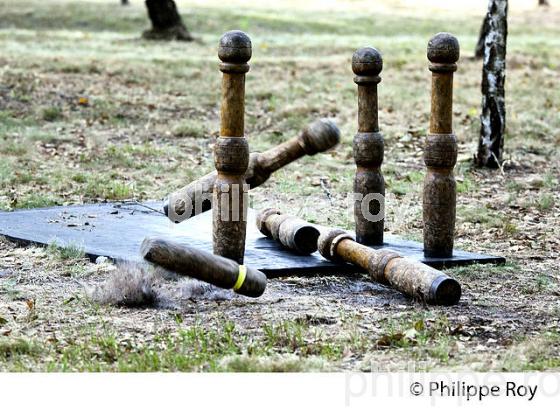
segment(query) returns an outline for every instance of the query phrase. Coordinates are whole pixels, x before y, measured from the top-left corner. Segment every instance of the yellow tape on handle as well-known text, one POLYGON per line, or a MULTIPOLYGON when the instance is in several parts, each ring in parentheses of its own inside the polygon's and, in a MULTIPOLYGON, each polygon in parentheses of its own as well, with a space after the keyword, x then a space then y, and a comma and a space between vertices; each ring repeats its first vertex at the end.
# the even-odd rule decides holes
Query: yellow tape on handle
POLYGON ((245 280, 246 276, 247 270, 245 265, 239 265, 239 272, 237 280, 233 287, 233 290, 236 291, 241 288, 245 280))

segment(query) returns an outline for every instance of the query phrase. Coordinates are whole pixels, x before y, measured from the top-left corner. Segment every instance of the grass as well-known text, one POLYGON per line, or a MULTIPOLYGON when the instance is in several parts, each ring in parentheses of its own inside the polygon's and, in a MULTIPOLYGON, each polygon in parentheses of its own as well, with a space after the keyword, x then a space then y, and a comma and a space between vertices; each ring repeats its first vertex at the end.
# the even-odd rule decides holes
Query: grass
POLYGON ((417 356, 428 355, 444 363, 449 359, 444 353, 449 339, 449 323, 444 316, 417 315, 406 320, 387 323, 385 334, 376 342, 361 335, 353 320, 342 321, 340 336, 332 338, 323 336, 306 321, 290 320, 262 324, 260 336, 255 337, 245 334, 232 321, 220 319, 205 323, 198 321, 189 326, 183 327, 182 320, 176 321, 178 328, 158 333, 150 344, 138 343, 121 336, 111 327, 104 326, 100 329, 91 326, 81 329, 79 336, 56 338, 41 346, 34 340, 7 339, 0 347, 0 356, 4 358, 6 368, 19 371, 29 369, 52 371, 124 371, 128 372, 179 371, 299 371, 324 369, 340 361, 345 353, 363 355, 379 349, 414 347, 417 356), (57 358, 45 362, 42 357, 57 358))
POLYGON ((64 261, 68 260, 73 261, 83 259, 85 255, 83 247, 77 244, 72 243, 61 245, 56 241, 52 241, 47 248, 47 253, 51 255, 60 260, 64 261))
POLYGON ((45 121, 51 122, 58 121, 62 119, 62 110, 58 107, 53 107, 46 107, 42 109, 41 114, 41 118, 45 121))
MULTIPOLYGON (((361 0, 341 2, 334 11, 317 1, 264 3, 178 2, 188 28, 201 40, 195 43, 156 43, 139 40, 140 32, 149 26, 142 1, 121 8, 115 0, 51 1, 0 2, 0 38, 3 66, 0 78, 0 207, 6 210, 103 201, 157 199, 214 169, 212 146, 219 133, 221 75, 217 67, 216 45, 222 32, 239 27, 249 33, 254 47, 246 82, 245 132, 252 150, 263 151, 298 134, 316 117, 334 117, 341 131, 341 144, 330 152, 302 159, 273 175, 267 183, 251 193, 252 207, 277 206, 319 224, 354 227, 345 199, 353 184, 352 140, 357 128, 356 88, 350 66, 352 53, 359 47, 372 44, 383 52, 384 66, 379 87, 380 126, 386 148, 383 169, 387 186, 388 230, 407 238, 422 240, 421 197, 425 169, 422 158, 423 141, 429 125, 430 75, 425 54, 426 41, 437 31, 451 31, 460 39, 462 56, 455 78, 453 121, 459 144, 457 229, 458 247, 474 250, 490 249, 514 262, 501 267, 473 266, 449 270, 465 286, 464 304, 456 309, 462 316, 473 317, 514 310, 528 322, 519 324, 519 333, 536 334, 507 349, 489 348, 493 358, 505 351, 513 354, 507 369, 529 369, 526 359, 514 363, 518 347, 533 342, 545 347, 542 355, 531 353, 536 368, 557 368, 554 335, 547 336, 524 307, 537 304, 541 313, 557 288, 557 272, 550 268, 551 257, 527 259, 535 254, 558 255, 550 239, 558 236, 554 218, 558 213, 558 140, 560 96, 557 91, 560 31, 551 13, 511 8, 507 86, 508 127, 505 173, 474 169, 470 160, 476 148, 480 99, 480 62, 471 60, 483 12, 470 5, 434 6, 432 2, 376 2, 375 7, 361 0), (517 246, 511 253, 504 244, 517 246)), ((270 315, 255 313, 261 305, 190 301, 176 313, 182 322, 167 318, 167 312, 86 306, 80 301, 61 303, 79 290, 70 277, 91 284, 100 278, 95 266, 84 268, 83 249, 75 244, 63 246, 51 243, 46 260, 5 246, 0 252, 14 276, 0 278, 0 292, 12 309, 29 297, 41 303, 31 324, 0 311, 14 333, 1 340, 0 367, 12 370, 169 371, 293 371, 360 368, 369 356, 376 363, 426 362, 428 367, 464 365, 486 339, 475 329, 473 339, 463 343, 453 331, 458 324, 453 310, 427 308, 395 298, 382 307, 369 303, 387 295, 358 292, 347 299, 329 296, 331 278, 309 278, 307 283, 323 288, 317 294, 285 291, 284 281, 271 281, 272 294, 281 294, 284 302, 270 303, 270 315), (318 306, 343 317, 334 325, 308 323, 300 317, 318 306), (48 340, 41 328, 48 321, 62 322, 60 340, 48 340), (209 321, 207 311, 236 312, 231 318, 209 321), (138 322, 145 324, 131 337, 124 335, 138 322), (466 353, 456 353, 458 341, 465 344, 466 353)))
POLYGON ((99 331, 92 328, 82 329, 80 336, 50 341, 39 350, 35 341, 25 341, 18 339, 4 341, 0 346, 0 356, 5 359, 4 365, 13 370, 25 370, 27 366, 48 371, 123 371, 128 372, 179 371, 295 371, 320 368, 328 358, 332 360, 332 351, 342 348, 332 346, 325 350, 326 343, 318 347, 315 343, 307 346, 301 338, 309 330, 289 321, 262 327, 263 338, 251 338, 241 333, 232 321, 222 320, 211 324, 198 322, 190 326, 173 331, 159 333, 150 344, 138 344, 120 337, 113 329, 105 328, 99 331), (43 357, 56 357, 55 361, 41 362, 41 353, 43 357))
POLYGON ((56 205, 60 205, 61 201, 54 196, 50 194, 36 193, 28 193, 18 199, 14 207, 15 208, 23 209, 48 207, 56 205))
POLYGON ((205 125, 202 123, 190 120, 180 122, 173 127, 172 132, 175 137, 182 138, 186 137, 195 138, 204 138, 208 136, 208 131, 205 125))
POLYGON ((532 372, 539 371, 544 371, 550 369, 556 369, 560 367, 560 357, 558 354, 558 347, 560 343, 560 334, 555 331, 544 332, 532 339, 525 338, 515 345, 511 352, 508 353, 501 363, 502 371, 532 372))

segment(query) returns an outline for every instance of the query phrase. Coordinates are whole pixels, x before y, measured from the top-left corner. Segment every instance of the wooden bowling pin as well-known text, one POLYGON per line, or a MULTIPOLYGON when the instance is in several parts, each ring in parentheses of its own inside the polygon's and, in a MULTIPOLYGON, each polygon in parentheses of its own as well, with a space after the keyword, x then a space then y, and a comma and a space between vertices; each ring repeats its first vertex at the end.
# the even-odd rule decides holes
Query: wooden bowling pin
POLYGON ((453 173, 454 166, 457 160, 457 142, 452 127, 453 73, 457 68, 456 62, 459 58, 459 44, 456 38, 448 33, 438 33, 429 41, 427 49, 427 56, 431 64, 429 68, 432 73, 432 86, 430 128, 426 141, 424 152, 424 161, 427 168, 423 191, 423 221, 424 251, 426 257, 451 257, 453 252, 454 235, 456 211, 456 184, 453 173))
POLYGON ((352 59, 352 69, 355 75, 354 81, 358 86, 358 132, 353 139, 353 155, 357 167, 354 182, 354 213, 356 237, 357 242, 367 245, 383 245, 385 184, 381 169, 384 153, 384 140, 382 135, 379 131, 378 118, 378 103, 377 84, 381 81, 380 74, 383 64, 381 55, 375 48, 365 47, 354 52, 352 59))
POLYGON ((244 177, 249 163, 249 146, 244 134, 244 121, 245 75, 249 70, 248 62, 251 57, 252 49, 251 40, 245 33, 236 30, 225 33, 220 39, 218 55, 221 61, 219 67, 223 74, 222 81, 221 120, 220 136, 217 140, 214 149, 214 160, 217 174, 213 190, 213 250, 215 254, 231 259, 242 265, 244 256, 246 233, 247 188, 244 177))

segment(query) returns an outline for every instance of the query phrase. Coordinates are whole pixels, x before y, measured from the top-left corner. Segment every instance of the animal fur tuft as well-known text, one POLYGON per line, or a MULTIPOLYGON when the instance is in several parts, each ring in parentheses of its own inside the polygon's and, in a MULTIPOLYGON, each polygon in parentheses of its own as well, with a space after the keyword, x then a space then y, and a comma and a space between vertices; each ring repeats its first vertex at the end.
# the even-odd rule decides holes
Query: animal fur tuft
POLYGON ((230 290, 222 289, 210 284, 194 279, 185 279, 180 282, 177 292, 180 299, 195 299, 218 300, 228 300, 234 296, 230 290))
POLYGON ((158 306, 164 304, 165 298, 158 288, 159 277, 145 265, 130 263, 122 263, 117 265, 115 270, 111 273, 105 282, 87 292, 91 299, 100 304, 107 304, 119 306, 134 307, 149 307, 158 306))

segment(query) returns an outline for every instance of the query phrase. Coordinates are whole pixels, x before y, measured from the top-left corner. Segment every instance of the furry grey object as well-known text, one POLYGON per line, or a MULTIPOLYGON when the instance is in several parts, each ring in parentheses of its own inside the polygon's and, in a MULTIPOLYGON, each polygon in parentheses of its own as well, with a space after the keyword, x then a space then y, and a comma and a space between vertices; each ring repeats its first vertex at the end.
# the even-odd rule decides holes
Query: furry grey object
POLYGON ((233 292, 193 279, 180 279, 173 289, 166 289, 164 279, 172 280, 178 278, 170 272, 160 269, 155 270, 147 264, 125 262, 117 264, 115 270, 111 272, 106 280, 101 284, 92 288, 86 288, 86 292, 89 298, 99 304, 141 308, 147 307, 164 308, 177 308, 179 302, 189 300, 230 300, 233 296, 233 292))

